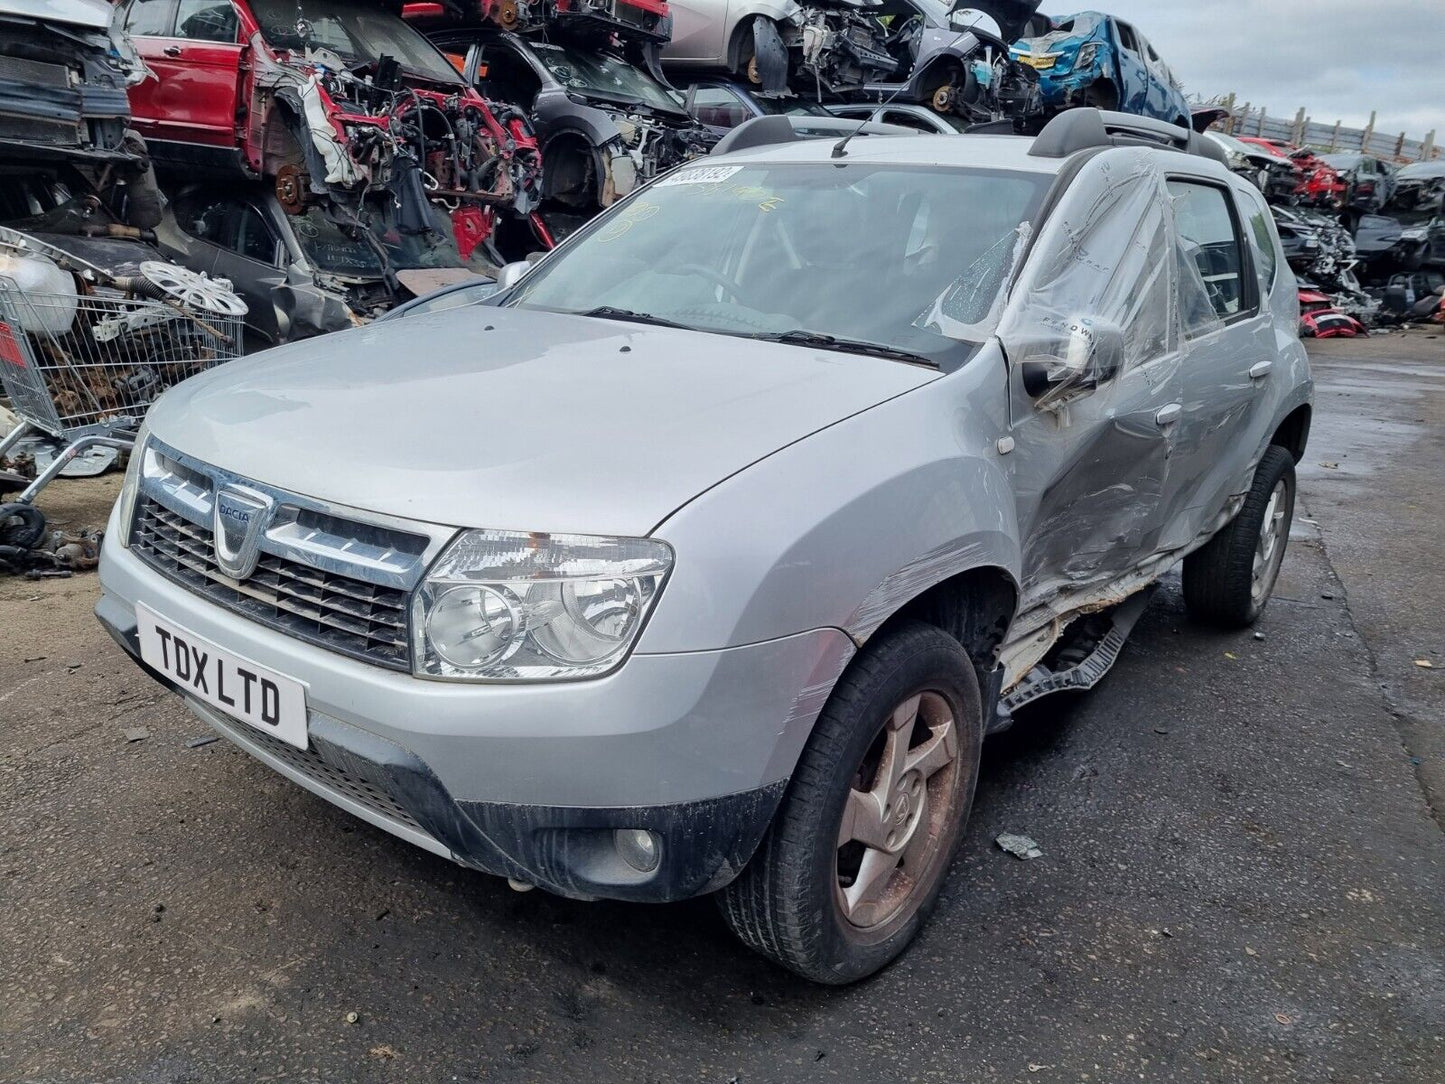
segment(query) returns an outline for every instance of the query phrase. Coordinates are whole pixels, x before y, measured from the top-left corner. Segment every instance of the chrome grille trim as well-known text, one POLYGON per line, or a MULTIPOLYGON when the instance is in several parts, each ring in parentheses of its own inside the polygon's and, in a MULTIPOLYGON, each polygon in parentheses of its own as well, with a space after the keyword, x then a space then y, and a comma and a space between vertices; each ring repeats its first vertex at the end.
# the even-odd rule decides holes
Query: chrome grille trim
POLYGON ((191 459, 153 439, 147 443, 140 481, 140 496, 150 497, 209 531, 212 526, 213 493, 223 485, 238 484, 273 498, 276 512, 261 540, 261 550, 291 562, 410 592, 420 581, 427 567, 457 530, 358 510, 286 491, 191 459))
POLYGON ((133 521, 128 526, 131 549, 161 574, 224 608, 276 630, 339 653, 397 670, 410 670, 409 595, 455 530, 357 511, 280 490, 195 461, 152 439, 144 448, 133 521), (260 540, 260 554, 254 573, 240 581, 221 571, 214 554, 213 525, 214 493, 227 484, 239 484, 266 494, 275 501, 275 511, 260 540))
POLYGON ((211 533, 147 497, 139 500, 132 531, 132 550, 147 564, 181 586, 255 622, 339 653, 397 670, 410 670, 410 649, 407 619, 409 593, 292 565, 271 555, 264 555, 255 572, 243 582, 232 579, 219 570, 212 551, 211 533))

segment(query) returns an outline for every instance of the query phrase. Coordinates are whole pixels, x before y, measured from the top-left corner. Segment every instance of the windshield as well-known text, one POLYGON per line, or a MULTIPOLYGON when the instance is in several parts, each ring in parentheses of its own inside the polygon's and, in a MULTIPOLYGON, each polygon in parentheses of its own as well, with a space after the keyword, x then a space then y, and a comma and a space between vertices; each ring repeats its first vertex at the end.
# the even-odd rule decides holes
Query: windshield
POLYGON ((1092 13, 1083 13, 1055 21, 1054 29, 1045 35, 1031 39, 1021 39, 1019 43, 1041 53, 1054 49, 1071 40, 1081 40, 1093 36, 1099 28, 1104 16, 1092 13))
POLYGON ((454 84, 460 81, 457 73, 422 35, 399 18, 376 6, 368 6, 343 0, 252 0, 251 6, 266 41, 273 47, 301 53, 307 48, 330 50, 350 64, 374 62, 384 55, 393 57, 405 72, 430 80, 454 84))
POLYGON ((1037 209, 1046 179, 1041 175, 848 163, 693 166, 675 172, 596 221, 564 251, 538 268, 507 303, 557 311, 624 310, 712 333, 762 336, 801 331, 878 344, 940 363, 957 356, 957 343, 940 329, 985 320, 1010 266, 1021 226, 1037 209))
POLYGON ((642 106, 674 113, 684 112, 667 91, 645 72, 622 59, 599 53, 588 53, 548 43, 534 42, 532 46, 538 58, 556 80, 569 89, 603 97, 610 101, 642 106))
MULTIPOLYGON (((353 238, 328 218, 320 207, 311 207, 303 214, 290 219, 296 236, 309 261, 319 270, 335 274, 368 277, 381 276, 381 262, 374 248, 363 238, 353 238)), ((393 215, 373 217, 372 230, 387 256, 388 263, 393 270, 462 267, 462 262, 451 240, 449 224, 443 219, 432 234, 402 234, 389 220, 393 215)))
POLYGON ((1212 139, 1230 153, 1239 155, 1243 157, 1248 157, 1259 154, 1259 148, 1244 143, 1225 133, 1213 131, 1206 131, 1205 135, 1212 139))

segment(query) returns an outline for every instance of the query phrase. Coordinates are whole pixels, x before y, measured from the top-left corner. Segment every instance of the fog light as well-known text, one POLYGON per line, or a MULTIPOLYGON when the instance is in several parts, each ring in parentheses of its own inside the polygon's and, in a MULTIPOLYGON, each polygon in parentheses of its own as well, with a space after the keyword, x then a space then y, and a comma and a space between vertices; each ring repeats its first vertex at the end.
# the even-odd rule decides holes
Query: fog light
POLYGON ((617 829, 614 833, 615 846, 625 862, 640 872, 649 873, 655 870, 660 863, 661 841, 659 836, 650 831, 642 829, 617 829))

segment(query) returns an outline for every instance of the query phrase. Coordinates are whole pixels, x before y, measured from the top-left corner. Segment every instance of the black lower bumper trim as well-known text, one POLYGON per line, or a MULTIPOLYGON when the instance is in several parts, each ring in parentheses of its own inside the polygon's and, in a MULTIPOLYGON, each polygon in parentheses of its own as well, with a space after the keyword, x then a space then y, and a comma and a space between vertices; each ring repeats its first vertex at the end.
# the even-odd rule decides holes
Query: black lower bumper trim
MULTIPOLYGON (((517 879, 569 898, 605 898, 643 902, 671 902, 711 892, 730 882, 750 860, 781 801, 787 781, 736 794, 662 806, 580 807, 456 801, 424 760, 399 744, 320 714, 312 719, 310 734, 312 749, 329 766, 386 792, 419 829, 445 845, 458 863, 492 874, 517 879), (656 870, 644 874, 626 863, 613 843, 616 829, 646 829, 660 837, 660 860, 656 870)), ((100 618, 114 639, 150 676, 176 693, 183 690, 141 660, 136 631, 118 628, 100 618)))

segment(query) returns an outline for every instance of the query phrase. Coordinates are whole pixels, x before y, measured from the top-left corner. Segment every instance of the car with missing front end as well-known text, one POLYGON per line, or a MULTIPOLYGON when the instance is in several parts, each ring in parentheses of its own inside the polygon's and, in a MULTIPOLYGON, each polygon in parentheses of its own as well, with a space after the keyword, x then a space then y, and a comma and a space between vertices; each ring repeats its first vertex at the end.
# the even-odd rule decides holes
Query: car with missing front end
POLYGON ((1148 40, 1134 26, 1114 16, 1095 11, 1054 18, 1045 33, 1012 44, 1013 58, 1037 71, 1044 106, 1052 111, 1087 105, 1108 110, 1117 109, 1190 127, 1192 111, 1173 73, 1148 40))
POLYGON ((97 615, 121 645, 203 719, 266 765, 367 822, 455 862, 569 897, 663 902, 716 892, 725 920, 745 943, 811 980, 844 984, 876 971, 902 952, 932 908, 968 819, 983 740, 1036 696, 1093 686, 1116 659, 1153 583, 1182 560, 1184 600, 1196 618, 1232 628, 1251 624, 1266 606, 1285 551, 1312 406, 1308 361, 1297 337, 1296 287, 1259 191, 1227 170, 1191 132, 1144 118, 1079 109, 1056 118, 1038 136, 845 133, 796 139, 788 117, 760 118, 732 133, 729 152, 684 165, 621 200, 536 263, 504 267, 496 296, 470 295, 236 362, 170 390, 152 409, 105 538, 97 615))

